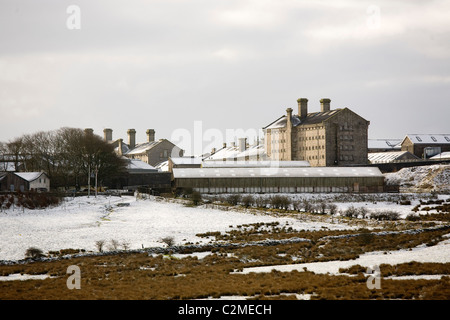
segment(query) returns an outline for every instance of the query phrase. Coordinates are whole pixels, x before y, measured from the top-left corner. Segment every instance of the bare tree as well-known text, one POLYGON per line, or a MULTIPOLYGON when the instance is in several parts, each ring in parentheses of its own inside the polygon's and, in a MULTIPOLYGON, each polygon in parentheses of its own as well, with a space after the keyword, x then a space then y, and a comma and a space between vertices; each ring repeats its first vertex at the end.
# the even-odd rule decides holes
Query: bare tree
POLYGON ((330 216, 331 215, 335 215, 337 212, 337 205, 333 203, 329 203, 331 204, 328 204, 328 208, 330 216))
POLYGON ((25 157, 26 157, 26 153, 24 151, 24 143, 23 138, 19 137, 21 138, 16 138, 6 143, 6 149, 11 161, 14 163, 15 170, 19 172, 19 165, 24 163, 25 157))
POLYGON ((35 247, 31 247, 27 249, 25 255, 26 258, 35 259, 37 259, 43 257, 44 255, 41 249, 39 249, 35 247))
POLYGON ((98 174, 98 178, 100 182, 108 177, 114 176, 123 173, 126 166, 125 162, 114 152, 113 146, 103 140, 100 136, 92 134, 81 129, 73 128, 61 128, 54 131, 40 131, 33 134, 27 134, 6 143, 1 143, 0 158, 8 157, 8 161, 13 162, 17 171, 19 171, 19 165, 23 166, 23 171, 45 171, 49 176, 53 187, 75 185, 86 182, 89 170, 96 170, 98 174))
POLYGON ((105 243, 105 241, 103 240, 99 240, 95 242, 96 247, 99 252, 103 252, 103 247, 105 243))
POLYGON ((174 241, 174 237, 170 236, 168 236, 161 239, 161 241, 167 245, 169 247, 173 245, 174 245, 175 239, 174 241))
POLYGON ((111 242, 110 250, 117 250, 119 246, 119 241, 115 240, 116 239, 111 239, 110 243, 111 242))

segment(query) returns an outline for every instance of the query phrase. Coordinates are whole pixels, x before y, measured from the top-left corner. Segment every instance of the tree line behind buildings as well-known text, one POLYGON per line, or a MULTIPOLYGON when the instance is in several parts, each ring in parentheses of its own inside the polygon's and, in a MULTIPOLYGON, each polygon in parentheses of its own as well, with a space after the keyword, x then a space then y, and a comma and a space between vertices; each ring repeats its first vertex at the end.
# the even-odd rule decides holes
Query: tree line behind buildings
POLYGON ((98 185, 101 186, 124 173, 127 163, 115 153, 112 145, 106 142, 99 136, 94 134, 89 130, 64 127, 53 131, 42 131, 31 134, 26 134, 6 142, 0 142, 0 171, 10 170, 32 172, 45 171, 50 178, 52 189, 62 187, 66 188, 86 186, 88 182, 88 175, 93 179, 97 176, 98 185))

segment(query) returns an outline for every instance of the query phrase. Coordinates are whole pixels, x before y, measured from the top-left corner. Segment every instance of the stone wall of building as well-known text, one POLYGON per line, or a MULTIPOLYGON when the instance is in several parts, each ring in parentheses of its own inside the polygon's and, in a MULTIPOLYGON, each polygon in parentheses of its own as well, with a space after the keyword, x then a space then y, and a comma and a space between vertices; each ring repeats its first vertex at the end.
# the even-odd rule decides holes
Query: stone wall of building
POLYGON ((344 109, 327 121, 325 126, 326 154, 326 166, 338 165, 368 164, 368 128, 369 122, 362 118, 360 116, 348 109, 344 109))
POLYGON ((294 132, 294 136, 292 142, 292 154, 295 155, 293 160, 304 160, 309 161, 311 166, 326 166, 326 134, 325 127, 322 123, 317 125, 311 125, 299 126, 295 128, 294 132))
MULTIPOLYGON (((267 155, 273 160, 288 161, 292 160, 309 161, 311 166, 359 165, 368 163, 368 130, 369 122, 364 119, 349 109, 345 107, 321 122, 310 124, 306 123, 293 126, 289 119, 293 109, 287 109, 286 124, 286 128, 280 128, 266 129, 265 144, 267 155)), ((326 104, 322 106, 323 112, 329 111, 329 105, 326 104)), ((330 103, 323 99, 325 103, 330 103)))

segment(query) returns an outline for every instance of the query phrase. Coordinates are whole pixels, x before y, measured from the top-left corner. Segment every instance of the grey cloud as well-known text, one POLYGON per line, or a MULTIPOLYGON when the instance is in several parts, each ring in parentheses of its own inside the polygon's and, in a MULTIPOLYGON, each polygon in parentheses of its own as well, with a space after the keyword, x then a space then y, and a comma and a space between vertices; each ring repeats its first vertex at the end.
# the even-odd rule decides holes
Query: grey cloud
POLYGON ((406 5, 395 1, 173 1, 76 1, 81 10, 81 30, 67 30, 66 25, 68 1, 3 1, 0 5, 0 84, 0 111, 8 122, 0 128, 0 140, 5 140, 47 127, 52 130, 62 126, 93 127, 99 135, 104 127, 113 127, 115 136, 126 136, 126 128, 135 128, 139 133, 154 127, 159 137, 169 137, 176 128, 192 128, 194 120, 203 120, 205 127, 214 127, 224 131, 228 128, 260 128, 285 112, 286 107, 295 107, 297 97, 310 98, 312 110, 319 107, 319 98, 330 97, 334 107, 347 106, 371 121, 370 132, 373 138, 400 138, 410 131, 433 129, 440 133, 448 129, 444 117, 434 117, 439 113, 447 113, 448 90, 449 26, 444 21, 438 30, 432 13, 437 12, 437 20, 450 9, 444 2, 410 2, 406 5), (367 7, 374 4, 381 7, 381 24, 379 30, 366 30, 367 7), (422 111, 425 103, 430 114, 430 124, 425 125, 422 111), (411 112, 402 124, 396 121, 407 112, 411 112), (424 12, 422 21, 419 12, 424 12))

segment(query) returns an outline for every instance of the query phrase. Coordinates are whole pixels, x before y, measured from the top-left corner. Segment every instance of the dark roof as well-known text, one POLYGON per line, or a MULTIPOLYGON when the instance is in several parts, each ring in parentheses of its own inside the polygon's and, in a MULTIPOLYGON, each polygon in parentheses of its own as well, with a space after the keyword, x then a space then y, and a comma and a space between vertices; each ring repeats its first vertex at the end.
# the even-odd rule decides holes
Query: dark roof
MULTIPOLYGON (((320 112, 308 113, 305 119, 301 120, 298 115, 292 115, 291 119, 293 127, 301 125, 314 124, 321 123, 327 120, 334 115, 343 110, 344 109, 335 109, 328 111, 324 112, 320 112)), ((267 126, 262 129, 267 129, 282 128, 286 126, 287 121, 287 117, 288 116, 284 115, 267 126)))

